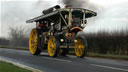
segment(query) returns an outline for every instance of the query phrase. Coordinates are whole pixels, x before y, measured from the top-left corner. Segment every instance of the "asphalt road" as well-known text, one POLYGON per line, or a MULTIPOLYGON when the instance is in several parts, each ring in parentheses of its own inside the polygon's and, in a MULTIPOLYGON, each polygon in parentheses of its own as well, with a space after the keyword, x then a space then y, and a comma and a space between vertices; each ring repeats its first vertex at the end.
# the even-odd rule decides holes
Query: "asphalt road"
POLYGON ((44 71, 45 72, 128 72, 128 61, 116 60, 106 59, 96 58, 92 58, 86 57, 82 59, 75 56, 68 55, 67 57, 59 56, 57 58, 53 58, 49 57, 47 53, 42 53, 42 54, 38 56, 34 56, 29 53, 29 51, 17 50, 8 49, 0 48, 0 57, 13 61, 23 64, 39 69, 44 71))

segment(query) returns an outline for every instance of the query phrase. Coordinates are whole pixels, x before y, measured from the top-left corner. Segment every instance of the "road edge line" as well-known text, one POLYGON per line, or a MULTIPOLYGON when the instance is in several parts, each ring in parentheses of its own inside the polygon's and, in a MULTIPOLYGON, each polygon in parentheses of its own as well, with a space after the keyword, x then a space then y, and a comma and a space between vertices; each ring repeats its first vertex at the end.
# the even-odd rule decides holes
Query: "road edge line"
POLYGON ((12 64, 17 66, 21 68, 23 68, 29 70, 33 72, 44 72, 44 71, 31 67, 20 63, 16 63, 16 62, 5 59, 2 57, 0 57, 0 61, 7 62, 8 63, 12 63, 12 64))

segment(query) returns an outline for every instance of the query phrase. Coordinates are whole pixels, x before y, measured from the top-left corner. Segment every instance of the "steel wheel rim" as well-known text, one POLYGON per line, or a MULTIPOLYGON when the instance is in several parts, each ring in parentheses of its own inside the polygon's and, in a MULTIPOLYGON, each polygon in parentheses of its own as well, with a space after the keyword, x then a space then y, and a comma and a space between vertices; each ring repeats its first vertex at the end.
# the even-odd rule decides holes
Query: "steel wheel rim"
POLYGON ((56 42, 54 37, 50 37, 50 38, 48 42, 48 52, 49 56, 54 56, 56 49, 56 42))
POLYGON ((84 44, 84 40, 81 38, 77 38, 77 40, 76 38, 77 42, 75 42, 75 52, 76 56, 80 57, 81 56, 84 54, 84 48, 85 48, 84 44))
POLYGON ((31 54, 34 54, 36 52, 37 48, 37 31, 36 30, 32 30, 31 35, 30 33, 29 44, 29 49, 31 54))

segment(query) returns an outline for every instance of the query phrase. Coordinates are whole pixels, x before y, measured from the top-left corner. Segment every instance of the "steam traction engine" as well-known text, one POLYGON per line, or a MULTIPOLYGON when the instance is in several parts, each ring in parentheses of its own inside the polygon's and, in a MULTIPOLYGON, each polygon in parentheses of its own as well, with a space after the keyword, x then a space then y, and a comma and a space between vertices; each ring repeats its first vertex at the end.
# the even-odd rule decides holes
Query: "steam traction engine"
POLYGON ((85 56, 87 52, 87 42, 85 38, 86 37, 81 36, 77 36, 78 32, 82 31, 86 23, 86 18, 92 17, 97 15, 96 14, 96 13, 92 11, 86 9, 78 8, 61 8, 59 7, 61 6, 57 5, 53 7, 43 11, 43 15, 37 17, 26 21, 27 23, 31 23, 36 22, 36 28, 32 29, 31 34, 30 32, 29 45, 29 49, 31 54, 34 55, 38 55, 44 50, 48 50, 48 52, 49 56, 54 57, 56 57, 58 54, 61 55, 65 56, 68 52, 70 48, 71 49, 75 51, 76 56, 81 58, 85 56))

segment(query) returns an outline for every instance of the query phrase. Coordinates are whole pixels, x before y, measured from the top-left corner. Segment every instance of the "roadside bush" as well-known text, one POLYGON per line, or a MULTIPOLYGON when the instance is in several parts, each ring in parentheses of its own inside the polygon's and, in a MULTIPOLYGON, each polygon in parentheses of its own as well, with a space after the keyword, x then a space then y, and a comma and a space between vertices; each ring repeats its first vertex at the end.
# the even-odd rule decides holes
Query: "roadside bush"
POLYGON ((5 38, 2 38, 1 36, 0 41, 0 46, 4 46, 9 45, 9 40, 5 38))
POLYGON ((118 34, 120 33, 110 33, 104 32, 100 32, 96 34, 87 34, 85 35, 88 41, 89 49, 90 52, 94 52, 102 54, 119 54, 128 55, 128 34, 122 33, 118 34))

